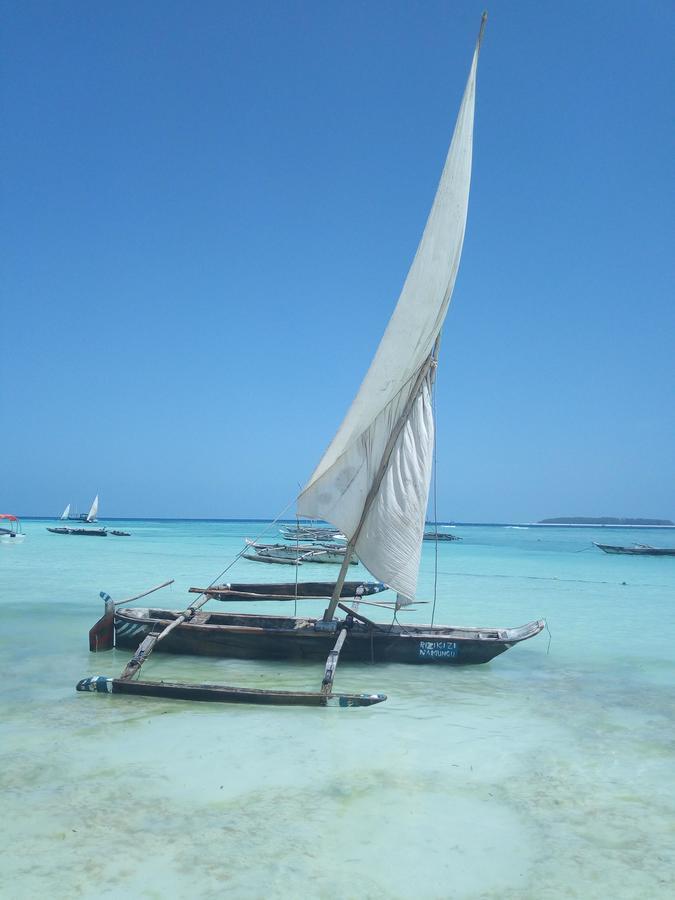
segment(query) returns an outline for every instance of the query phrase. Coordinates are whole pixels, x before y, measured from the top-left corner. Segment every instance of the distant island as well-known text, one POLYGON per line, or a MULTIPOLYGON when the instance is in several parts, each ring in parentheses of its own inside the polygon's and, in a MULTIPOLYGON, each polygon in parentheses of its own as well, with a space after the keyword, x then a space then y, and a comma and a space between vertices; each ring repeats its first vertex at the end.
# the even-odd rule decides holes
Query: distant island
POLYGON ((674 521, 664 519, 628 518, 598 517, 558 517, 541 520, 536 524, 565 525, 603 525, 626 526, 675 526, 674 521))

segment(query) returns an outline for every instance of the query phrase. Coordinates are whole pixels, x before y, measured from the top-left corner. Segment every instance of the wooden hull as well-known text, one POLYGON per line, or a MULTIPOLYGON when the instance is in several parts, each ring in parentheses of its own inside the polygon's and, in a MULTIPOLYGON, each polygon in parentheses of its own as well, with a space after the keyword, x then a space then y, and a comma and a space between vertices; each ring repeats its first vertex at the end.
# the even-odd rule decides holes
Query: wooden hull
MULTIPOLYGON (((285 545, 281 544, 265 545, 248 542, 252 552, 244 554, 244 558, 249 560, 275 563, 300 564, 304 562, 310 563, 325 563, 341 565, 345 557, 345 551, 337 547, 332 547, 319 544, 306 546, 289 544, 285 545)), ((359 561, 353 555, 350 562, 355 565, 359 561)))
POLYGON ((261 555, 254 553, 244 553, 243 558, 250 561, 267 563, 269 564, 292 565, 297 566, 302 564, 301 560, 296 559, 277 557, 266 555, 261 555))
POLYGON ((58 534, 81 536, 107 536, 107 531, 104 529, 94 529, 65 527, 49 527, 46 529, 50 532, 58 534))
POLYGON ((675 557, 675 548, 661 548, 637 546, 633 547, 626 547, 620 546, 599 544, 594 542, 596 547, 609 554, 615 554, 641 556, 671 556, 675 557))
MULTIPOLYGON (((204 588, 191 587, 188 592, 208 595, 214 599, 232 601, 236 600, 255 601, 285 600, 331 598, 336 582, 297 582, 281 583, 231 583, 220 585, 214 585, 204 588)), ((363 596, 370 596, 386 590, 386 585, 380 582, 345 581, 339 597, 353 600, 363 596)))
MULTIPOLYGON (((178 625, 157 647, 158 651, 192 655, 256 659, 325 661, 335 642, 336 631, 326 629, 322 622, 308 618, 245 614, 196 613, 191 621, 178 625)), ((539 633, 546 624, 541 620, 519 628, 503 629, 456 628, 441 626, 380 626, 373 628, 356 621, 349 624, 348 636, 341 653, 341 662, 394 662, 415 664, 468 665, 488 662, 514 645, 539 633)), ((160 609, 117 609, 114 617, 116 646, 134 651, 148 634, 158 632, 177 616, 176 612, 160 609)))

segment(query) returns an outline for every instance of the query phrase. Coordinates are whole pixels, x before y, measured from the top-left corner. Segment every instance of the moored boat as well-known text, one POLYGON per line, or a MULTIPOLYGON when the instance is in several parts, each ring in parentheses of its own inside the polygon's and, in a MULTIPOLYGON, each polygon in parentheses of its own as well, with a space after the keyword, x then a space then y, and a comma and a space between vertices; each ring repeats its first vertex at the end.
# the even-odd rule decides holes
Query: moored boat
POLYGON ((25 538, 19 518, 11 514, 0 514, 0 542, 8 544, 14 544, 21 543, 25 538))
POLYGON ((299 525, 291 526, 281 526, 279 530, 280 534, 287 540, 302 541, 309 541, 330 542, 337 539, 344 540, 344 535, 341 535, 338 529, 330 526, 319 526, 299 525))
POLYGON ((593 542, 593 544, 607 554, 620 554, 638 556, 671 556, 675 557, 675 548, 666 548, 654 547, 649 545, 637 544, 629 547, 623 546, 609 545, 593 542))
MULTIPOLYGON (((516 644, 538 634, 546 625, 541 619, 519 627, 510 628, 383 624, 374 622, 346 604, 339 603, 339 607, 347 615, 343 622, 324 623, 322 619, 307 617, 197 611, 188 620, 178 624, 162 643, 161 650, 171 653, 249 659, 297 659, 324 661, 332 648, 339 630, 346 627, 347 638, 341 651, 340 661, 358 662, 465 665, 486 663, 516 644)), ((175 622, 181 613, 159 608, 117 608, 114 612, 115 647, 135 650, 146 637, 175 622)))
MULTIPOLYGON (((212 585, 206 588, 190 588, 190 592, 223 601, 244 600, 269 601, 309 599, 319 599, 331 597, 335 586, 334 582, 298 582, 288 583, 231 583, 219 585, 212 585)), ((364 597, 386 591, 386 585, 380 582, 344 581, 340 596, 358 601, 364 597)))
MULTIPOLYGON (((341 602, 349 565, 357 555, 368 571, 396 593, 395 612, 415 603, 433 459, 434 437, 433 392, 440 345, 440 333, 453 291, 463 244, 470 187, 476 72, 485 19, 484 14, 450 148, 424 232, 392 316, 369 369, 342 424, 298 498, 297 517, 330 523, 348 542, 341 554, 341 567, 322 618, 210 612, 202 609, 213 594, 208 587, 183 611, 117 606, 106 596, 106 615, 92 630, 96 649, 106 646, 114 626, 117 645, 136 649, 120 678, 99 682, 131 681, 156 647, 175 653, 262 659, 327 659, 317 705, 327 705, 339 657, 361 661, 463 665, 487 662, 511 647, 540 633, 546 623, 541 619, 516 628, 489 628, 433 625, 416 625, 373 622, 356 609, 357 597, 348 605, 341 602), (98 631, 107 638, 99 643, 98 631)), ((297 548, 285 546, 293 563, 302 562, 297 548)), ((77 690, 99 690, 86 678, 77 690)))
POLYGON ((99 501, 99 497, 97 493, 87 513, 76 513, 71 516, 71 505, 69 502, 58 519, 62 520, 78 521, 92 523, 96 521, 98 513, 99 501))
POLYGON ((52 533, 64 535, 85 536, 107 536, 108 531, 104 528, 90 528, 78 527, 60 526, 58 527, 47 527, 47 530, 52 533))
MULTIPOLYGON (((320 544, 303 545, 299 544, 265 544, 247 540, 247 545, 252 552, 244 554, 244 558, 254 561, 284 563, 291 564, 316 563, 341 564, 345 558, 346 550, 338 545, 320 544)), ((352 556, 350 564, 355 564, 359 561, 352 556)))

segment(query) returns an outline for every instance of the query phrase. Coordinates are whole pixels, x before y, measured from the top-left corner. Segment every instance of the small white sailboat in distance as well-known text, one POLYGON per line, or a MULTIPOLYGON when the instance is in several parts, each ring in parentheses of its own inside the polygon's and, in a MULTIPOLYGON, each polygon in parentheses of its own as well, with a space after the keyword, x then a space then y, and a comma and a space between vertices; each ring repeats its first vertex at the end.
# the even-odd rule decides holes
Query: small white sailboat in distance
POLYGON ((91 536, 97 536, 106 537, 109 533, 115 536, 130 536, 129 532, 116 529, 109 531, 107 527, 103 526, 92 528, 85 527, 95 523, 97 519, 99 504, 99 497, 98 493, 95 497, 87 514, 76 514, 70 517, 70 503, 66 508, 60 518, 61 520, 66 519, 74 520, 80 524, 73 527, 66 526, 52 527, 48 527, 47 530, 52 533, 64 535, 91 536))
POLYGON ((91 523, 95 522, 97 519, 99 503, 99 497, 98 493, 95 497, 87 514, 77 512, 77 508, 73 515, 71 515, 71 505, 69 502, 60 516, 58 520, 74 520, 91 523))
POLYGON ((88 514, 87 513, 86 520, 88 522, 95 522, 97 519, 99 503, 99 497, 98 493, 95 497, 88 514))

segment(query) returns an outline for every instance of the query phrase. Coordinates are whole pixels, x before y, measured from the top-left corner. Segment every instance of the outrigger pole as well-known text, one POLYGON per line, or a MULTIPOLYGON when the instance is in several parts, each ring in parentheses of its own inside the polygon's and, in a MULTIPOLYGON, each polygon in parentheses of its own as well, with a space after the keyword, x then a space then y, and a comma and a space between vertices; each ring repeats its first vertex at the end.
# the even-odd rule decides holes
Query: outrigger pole
POLYGON ((413 405, 417 399, 427 376, 436 363, 435 355, 438 343, 437 337, 433 350, 420 369, 413 388, 402 412, 388 440, 378 469, 365 501, 362 513, 354 533, 348 542, 344 559, 333 592, 330 602, 324 613, 323 619, 326 623, 332 620, 337 607, 352 555, 370 509, 376 497, 387 469, 398 438, 409 418, 413 405))

